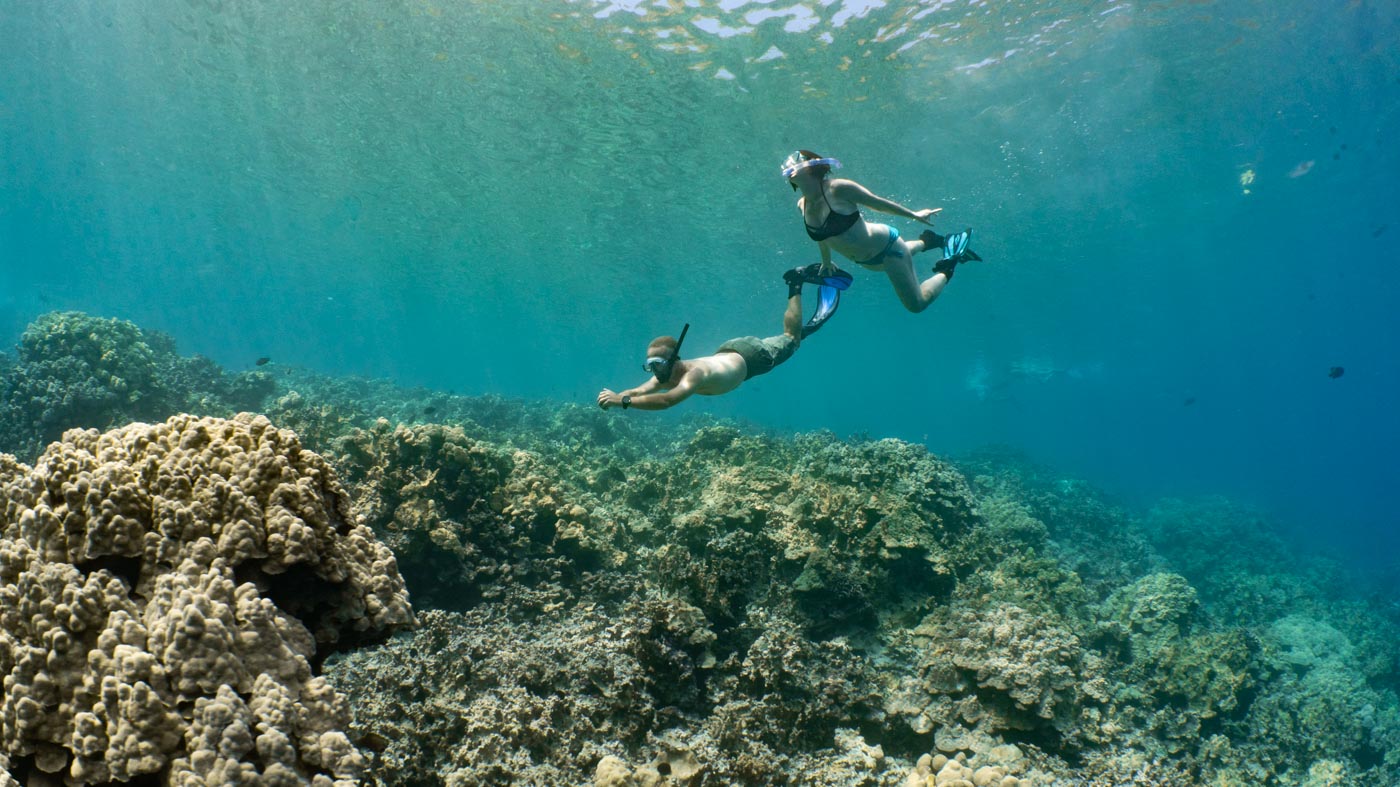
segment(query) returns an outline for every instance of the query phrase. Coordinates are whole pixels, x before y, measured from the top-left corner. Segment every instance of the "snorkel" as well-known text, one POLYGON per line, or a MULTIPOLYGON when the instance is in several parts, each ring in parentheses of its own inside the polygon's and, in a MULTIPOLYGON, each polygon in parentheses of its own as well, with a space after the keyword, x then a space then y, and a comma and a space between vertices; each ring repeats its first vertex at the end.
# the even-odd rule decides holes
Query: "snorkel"
POLYGON ((811 151, 799 150, 789 155, 783 163, 781 171, 783 179, 790 179, 799 171, 817 166, 825 166, 828 170, 841 168, 842 164, 837 158, 823 157, 811 151))
POLYGON ((653 374, 657 381, 664 384, 668 382, 674 368, 680 357, 679 352, 689 328, 689 323, 685 323, 675 346, 668 357, 656 356, 649 356, 643 364, 643 369, 653 374))

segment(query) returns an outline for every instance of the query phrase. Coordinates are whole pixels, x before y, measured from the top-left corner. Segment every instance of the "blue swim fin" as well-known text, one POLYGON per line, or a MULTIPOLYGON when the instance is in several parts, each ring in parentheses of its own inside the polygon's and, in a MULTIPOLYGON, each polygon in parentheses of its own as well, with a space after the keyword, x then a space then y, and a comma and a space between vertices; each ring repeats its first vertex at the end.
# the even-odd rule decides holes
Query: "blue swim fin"
POLYGON ((803 282, 810 283, 833 288, 837 290, 844 290, 849 288, 853 280, 852 274, 833 266, 829 274, 821 274, 821 263, 814 263, 794 269, 793 273, 803 282))
MULTIPOLYGON (((802 328, 802 335, 804 339, 819 329, 836 311, 839 306, 841 288, 823 284, 818 286, 818 300, 817 307, 813 314, 802 328)), ((847 273, 846 287, 851 282, 847 273)))

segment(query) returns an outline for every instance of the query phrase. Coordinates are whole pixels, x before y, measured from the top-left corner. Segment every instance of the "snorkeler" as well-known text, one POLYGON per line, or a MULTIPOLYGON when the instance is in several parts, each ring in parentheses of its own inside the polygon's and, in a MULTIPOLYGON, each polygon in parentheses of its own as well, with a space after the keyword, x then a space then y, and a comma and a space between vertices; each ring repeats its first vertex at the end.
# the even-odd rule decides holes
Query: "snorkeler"
POLYGON ((805 150, 799 150, 790 155, 782 165, 782 174, 793 188, 803 193, 798 203, 809 236, 820 244, 822 271, 832 270, 831 249, 867 268, 885 272, 902 303, 910 312, 921 312, 935 300, 951 278, 957 265, 981 258, 967 248, 972 229, 944 236, 927 229, 914 241, 903 240, 896 229, 884 224, 865 222, 858 209, 862 206, 929 224, 941 208, 911 210, 893 201, 877 196, 860 184, 846 179, 826 179, 833 168, 840 168, 840 161, 805 150), (934 275, 920 283, 914 270, 912 256, 930 249, 940 249, 945 257, 933 267, 934 275))
POLYGON ((840 292, 849 286, 852 277, 841 271, 823 275, 816 264, 786 271, 783 277, 789 289, 783 320, 783 333, 766 339, 750 336, 732 339, 722 344, 713 355, 681 360, 680 349, 690 325, 685 325, 678 338, 667 336, 658 337, 649 344, 643 369, 654 376, 638 386, 618 393, 606 388, 597 395, 598 405, 605 410, 613 407, 660 410, 669 408, 694 394, 719 395, 732 391, 750 378, 767 373, 793 355, 803 339, 821 327, 834 313, 839 304, 840 292), (804 325, 802 321, 802 288, 807 283, 818 285, 819 303, 813 315, 804 325))

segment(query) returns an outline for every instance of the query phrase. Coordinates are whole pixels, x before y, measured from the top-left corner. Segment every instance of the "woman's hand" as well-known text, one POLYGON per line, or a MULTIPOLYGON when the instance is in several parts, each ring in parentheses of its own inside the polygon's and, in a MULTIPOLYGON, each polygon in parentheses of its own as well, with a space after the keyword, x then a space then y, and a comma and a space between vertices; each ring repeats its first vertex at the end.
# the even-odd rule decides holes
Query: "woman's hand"
POLYGON ((928 225, 932 225, 932 218, 942 210, 942 208, 935 208, 933 209, 924 209, 913 212, 915 220, 928 225))

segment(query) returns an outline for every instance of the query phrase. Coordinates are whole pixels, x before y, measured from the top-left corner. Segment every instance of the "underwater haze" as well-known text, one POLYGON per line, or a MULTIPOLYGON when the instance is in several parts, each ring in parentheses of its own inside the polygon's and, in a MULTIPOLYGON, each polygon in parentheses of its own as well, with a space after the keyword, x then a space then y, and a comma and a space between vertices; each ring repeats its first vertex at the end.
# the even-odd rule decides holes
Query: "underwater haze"
MULTIPOLYGON (((260 359, 465 393, 590 403, 600 389, 636 386, 647 341, 690 324, 687 354, 704 354, 733 336, 780 332, 784 269, 817 260, 778 164, 799 146, 841 158, 845 175, 912 208, 941 207, 939 229, 973 228, 982 263, 969 263, 925 314, 906 313, 883 276, 860 269, 838 315, 784 366, 722 398, 693 398, 678 409, 745 419, 770 428, 906 438, 948 455, 1001 443, 1134 501, 1217 493, 1260 507, 1319 543, 1394 562, 1396 534, 1400 297, 1400 5, 1379 0, 1190 2, 582 1, 249 2, 176 0, 118 3, 12 0, 0 6, 0 344, 9 347, 35 315, 64 308, 131 320, 237 371, 260 359)), ((616 418, 672 420, 678 413, 616 412, 616 418)), ((919 225, 883 217, 911 238, 919 225)))

